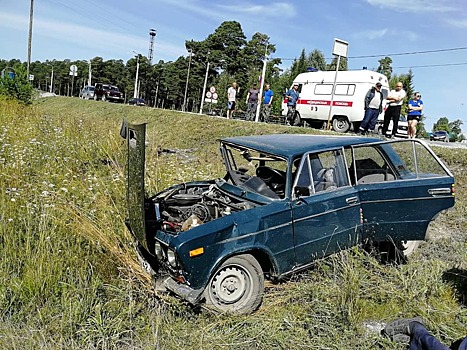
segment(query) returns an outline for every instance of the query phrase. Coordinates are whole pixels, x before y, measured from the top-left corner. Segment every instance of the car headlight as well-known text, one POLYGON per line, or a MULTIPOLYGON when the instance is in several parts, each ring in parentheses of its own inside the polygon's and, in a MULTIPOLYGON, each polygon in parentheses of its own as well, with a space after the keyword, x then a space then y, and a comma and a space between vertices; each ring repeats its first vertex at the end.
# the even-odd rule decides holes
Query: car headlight
POLYGON ((171 266, 175 268, 176 266, 177 268, 177 261, 175 251, 168 249, 167 254, 168 261, 171 266))
POLYGON ((155 242, 155 253, 156 257, 160 260, 163 258, 163 253, 161 245, 159 242, 155 242))

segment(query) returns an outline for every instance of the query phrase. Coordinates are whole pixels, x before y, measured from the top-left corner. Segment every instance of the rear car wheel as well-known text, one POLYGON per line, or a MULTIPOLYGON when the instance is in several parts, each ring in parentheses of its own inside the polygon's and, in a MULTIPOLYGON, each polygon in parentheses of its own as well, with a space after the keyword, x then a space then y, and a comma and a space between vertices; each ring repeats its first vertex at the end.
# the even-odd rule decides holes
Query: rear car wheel
POLYGON ((301 124, 301 118, 299 113, 297 112, 295 112, 294 119, 292 125, 295 126, 300 126, 301 124))
POLYGON ((332 121, 333 130, 339 132, 344 133, 348 132, 350 128, 350 123, 346 117, 342 116, 336 116, 332 121))
POLYGON ((380 260, 384 263, 396 263, 398 264, 407 262, 407 258, 413 254, 418 248, 421 242, 417 240, 410 241, 395 241, 373 242, 371 245, 372 249, 376 249, 380 260))
POLYGON ((218 268, 211 278, 204 292, 206 303, 210 308, 220 312, 230 312, 240 314, 247 314, 251 313, 257 309, 261 303, 264 290, 264 277, 262 269, 259 263, 252 255, 246 254, 235 256, 228 259, 218 268))

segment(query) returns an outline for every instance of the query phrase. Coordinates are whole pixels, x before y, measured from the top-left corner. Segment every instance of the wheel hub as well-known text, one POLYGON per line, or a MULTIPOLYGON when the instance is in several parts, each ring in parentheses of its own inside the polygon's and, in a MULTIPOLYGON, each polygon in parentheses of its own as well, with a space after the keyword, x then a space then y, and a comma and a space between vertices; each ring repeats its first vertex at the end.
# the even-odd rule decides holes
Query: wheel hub
POLYGON ((220 271, 219 273, 213 281, 212 286, 212 290, 215 297, 220 303, 229 304, 234 303, 240 300, 243 296, 248 287, 247 285, 246 278, 242 270, 235 268, 230 268, 225 270, 220 271))

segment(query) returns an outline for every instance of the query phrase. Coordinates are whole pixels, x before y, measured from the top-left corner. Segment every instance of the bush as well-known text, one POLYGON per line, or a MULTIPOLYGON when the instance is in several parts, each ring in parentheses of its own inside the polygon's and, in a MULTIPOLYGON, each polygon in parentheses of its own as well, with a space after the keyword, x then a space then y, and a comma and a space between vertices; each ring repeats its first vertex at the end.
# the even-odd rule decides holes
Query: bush
POLYGON ((26 104, 30 104, 32 99, 33 88, 29 82, 27 75, 26 69, 21 65, 15 66, 15 77, 11 78, 7 73, 3 78, 0 78, 0 94, 17 100, 22 102, 26 104))

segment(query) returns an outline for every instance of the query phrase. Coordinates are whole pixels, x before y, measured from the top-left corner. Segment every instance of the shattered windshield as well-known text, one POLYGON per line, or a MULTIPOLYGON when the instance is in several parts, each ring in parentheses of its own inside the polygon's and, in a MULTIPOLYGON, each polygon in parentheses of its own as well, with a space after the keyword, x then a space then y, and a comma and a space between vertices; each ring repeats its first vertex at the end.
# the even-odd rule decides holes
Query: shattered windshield
POLYGON ((267 154, 256 150, 231 146, 233 145, 223 145, 222 151, 227 171, 227 179, 233 184, 243 188, 266 196, 275 199, 284 198, 286 185, 287 173, 287 161, 279 156, 267 154))

